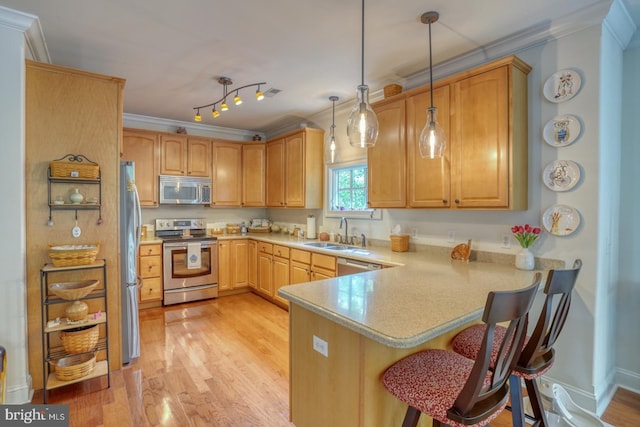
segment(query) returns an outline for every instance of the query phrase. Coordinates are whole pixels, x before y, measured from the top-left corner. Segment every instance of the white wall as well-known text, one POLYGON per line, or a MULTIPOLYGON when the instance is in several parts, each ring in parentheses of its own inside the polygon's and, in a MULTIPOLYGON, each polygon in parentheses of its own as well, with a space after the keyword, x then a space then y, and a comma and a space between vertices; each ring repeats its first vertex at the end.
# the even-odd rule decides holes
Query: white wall
POLYGON ((3 207, 0 213, 0 220, 5 224, 2 243, 0 247, 0 295, 0 344, 7 349, 7 403, 24 403, 30 401, 31 383, 28 368, 26 301, 26 271, 25 267, 26 237, 25 203, 24 104, 24 22, 19 22, 22 18, 0 10, 0 91, 0 129, 0 145, 4 153, 0 158, 0 168, 4 183, 0 188, 0 199, 3 207))

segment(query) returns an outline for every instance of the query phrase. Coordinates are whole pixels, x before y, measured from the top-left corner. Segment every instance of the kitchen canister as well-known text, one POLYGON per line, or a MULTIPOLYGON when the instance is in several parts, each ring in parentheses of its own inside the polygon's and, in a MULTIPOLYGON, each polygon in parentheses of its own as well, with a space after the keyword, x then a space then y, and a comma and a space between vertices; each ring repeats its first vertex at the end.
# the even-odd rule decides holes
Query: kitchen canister
POLYGON ((311 215, 310 214, 307 218, 307 238, 310 239, 315 239, 316 237, 316 220, 315 216, 311 215))

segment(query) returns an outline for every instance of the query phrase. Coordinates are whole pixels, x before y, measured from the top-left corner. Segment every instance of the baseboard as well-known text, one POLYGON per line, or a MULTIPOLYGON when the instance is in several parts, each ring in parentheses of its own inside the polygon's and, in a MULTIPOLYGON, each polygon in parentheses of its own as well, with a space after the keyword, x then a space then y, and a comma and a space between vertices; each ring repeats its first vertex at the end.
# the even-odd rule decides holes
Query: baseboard
POLYGON ((34 392, 31 386, 31 377, 27 376, 24 383, 20 385, 16 386, 7 387, 7 391, 5 397, 5 404, 15 404, 17 405, 28 404, 31 402, 34 392))
POLYGON ((615 382, 621 387, 627 389, 636 393, 640 395, 640 374, 636 372, 618 368, 616 371, 615 382))

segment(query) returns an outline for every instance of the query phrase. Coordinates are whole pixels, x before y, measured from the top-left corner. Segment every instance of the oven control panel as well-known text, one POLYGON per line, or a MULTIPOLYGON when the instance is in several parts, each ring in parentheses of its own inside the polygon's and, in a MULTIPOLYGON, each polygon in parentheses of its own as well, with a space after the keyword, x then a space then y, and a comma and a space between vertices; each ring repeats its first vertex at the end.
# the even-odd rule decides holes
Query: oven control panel
POLYGON ((206 219, 202 218, 189 219, 155 219, 155 231, 181 230, 191 230, 206 229, 206 219))

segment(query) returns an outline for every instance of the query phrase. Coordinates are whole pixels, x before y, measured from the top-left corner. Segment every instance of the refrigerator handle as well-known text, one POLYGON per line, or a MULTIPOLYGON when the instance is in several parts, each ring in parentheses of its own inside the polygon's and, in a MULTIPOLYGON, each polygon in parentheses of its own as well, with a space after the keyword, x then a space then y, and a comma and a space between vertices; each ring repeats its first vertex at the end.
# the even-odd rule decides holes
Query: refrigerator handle
POLYGON ((134 207, 135 211, 134 218, 134 225, 136 232, 135 247, 136 245, 136 254, 140 245, 141 237, 142 230, 141 207, 139 196, 137 188, 133 183, 132 189, 134 196, 134 207))

